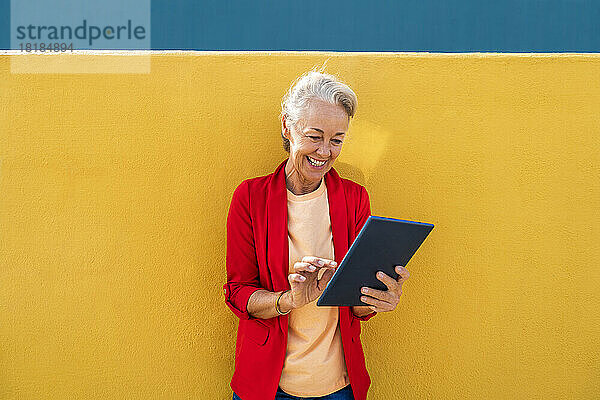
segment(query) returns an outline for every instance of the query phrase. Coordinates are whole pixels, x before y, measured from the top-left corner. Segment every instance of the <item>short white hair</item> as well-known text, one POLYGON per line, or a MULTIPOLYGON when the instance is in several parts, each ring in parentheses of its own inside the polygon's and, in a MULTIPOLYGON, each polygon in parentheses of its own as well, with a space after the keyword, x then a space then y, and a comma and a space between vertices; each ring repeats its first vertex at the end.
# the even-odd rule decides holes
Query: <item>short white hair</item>
MULTIPOLYGON (((351 88, 333 75, 317 71, 316 67, 298 77, 292 84, 283 98, 281 104, 281 110, 280 119, 285 115, 288 125, 296 125, 310 105, 311 100, 318 99, 336 105, 342 106, 348 116, 348 119, 352 118, 355 114, 357 106, 357 96, 351 88)), ((289 140, 283 136, 282 131, 283 146, 285 151, 290 152, 290 147, 289 140)))

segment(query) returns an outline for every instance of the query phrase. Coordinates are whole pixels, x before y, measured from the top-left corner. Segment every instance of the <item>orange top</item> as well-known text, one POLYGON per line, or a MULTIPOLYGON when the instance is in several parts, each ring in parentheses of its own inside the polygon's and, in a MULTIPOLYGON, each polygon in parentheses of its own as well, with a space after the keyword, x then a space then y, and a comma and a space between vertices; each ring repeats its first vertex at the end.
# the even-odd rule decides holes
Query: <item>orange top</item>
MULTIPOLYGON (((338 307, 316 307, 317 299, 301 308, 292 310, 288 315, 289 320, 286 356, 279 385, 283 391, 295 396, 326 396, 350 384, 347 372, 338 320, 338 307)), ((320 185, 314 192, 302 195, 295 195, 287 189, 289 264, 289 273, 294 272, 293 265, 307 255, 330 259, 334 259, 334 250, 326 186, 322 179, 320 185)), ((319 278, 324 271, 319 272, 319 278)))

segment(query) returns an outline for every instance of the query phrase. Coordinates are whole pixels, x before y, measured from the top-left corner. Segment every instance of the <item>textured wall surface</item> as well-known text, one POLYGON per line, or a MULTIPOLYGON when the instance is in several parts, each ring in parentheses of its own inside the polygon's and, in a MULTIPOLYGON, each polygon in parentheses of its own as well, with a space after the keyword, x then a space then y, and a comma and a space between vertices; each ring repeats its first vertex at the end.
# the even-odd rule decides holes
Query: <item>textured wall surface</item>
MULTIPOLYGON (((237 320, 223 302, 226 214, 233 189, 245 178, 270 173, 284 157, 279 135, 279 102, 292 79, 329 56, 328 71, 340 74, 358 93, 359 109, 336 167, 340 174, 367 186, 374 214, 435 223, 436 228, 407 267, 411 274, 398 309, 363 323, 363 341, 372 383, 369 399, 599 399, 600 361, 600 56, 590 55, 276 54, 154 53, 151 74, 10 74, 10 56, 0 56, 0 399, 229 399, 237 320)), ((108 55, 60 55, 69 63, 68 57, 113 57, 108 55)))

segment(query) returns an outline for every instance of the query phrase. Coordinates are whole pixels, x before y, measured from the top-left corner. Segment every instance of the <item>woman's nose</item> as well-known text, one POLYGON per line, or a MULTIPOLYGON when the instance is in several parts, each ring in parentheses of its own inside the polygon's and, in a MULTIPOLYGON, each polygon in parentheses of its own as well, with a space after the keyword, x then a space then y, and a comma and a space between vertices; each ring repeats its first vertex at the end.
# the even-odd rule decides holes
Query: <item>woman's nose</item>
POLYGON ((322 145, 321 147, 320 145, 317 151, 317 154, 322 157, 327 158, 329 157, 331 153, 330 148, 328 145, 322 145))

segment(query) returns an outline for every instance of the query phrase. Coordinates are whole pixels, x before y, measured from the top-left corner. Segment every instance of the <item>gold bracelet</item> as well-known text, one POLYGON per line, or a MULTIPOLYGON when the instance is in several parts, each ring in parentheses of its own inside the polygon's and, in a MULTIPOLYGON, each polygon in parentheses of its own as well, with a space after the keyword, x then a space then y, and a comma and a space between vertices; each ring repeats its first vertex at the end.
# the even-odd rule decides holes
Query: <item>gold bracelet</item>
POLYGON ((275 305, 276 310, 279 315, 284 315, 288 314, 291 310, 289 310, 286 312, 285 313, 281 312, 280 308, 279 307, 279 301, 280 299, 287 290, 280 293, 276 301, 276 307, 275 305))

